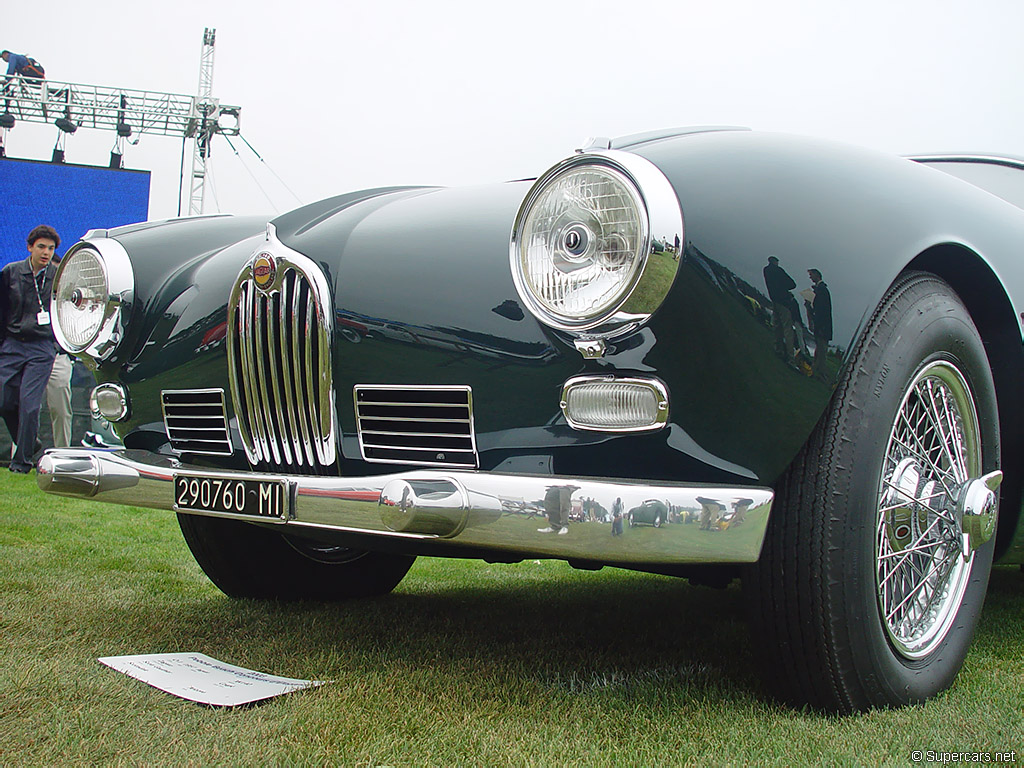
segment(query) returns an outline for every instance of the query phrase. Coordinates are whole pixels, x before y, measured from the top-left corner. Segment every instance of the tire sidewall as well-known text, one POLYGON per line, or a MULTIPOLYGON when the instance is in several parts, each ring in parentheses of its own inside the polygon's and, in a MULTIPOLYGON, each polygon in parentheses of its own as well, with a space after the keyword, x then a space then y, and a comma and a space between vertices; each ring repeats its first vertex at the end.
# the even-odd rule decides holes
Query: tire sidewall
POLYGON ((187 545, 201 568, 215 585, 230 597, 288 600, 312 599, 330 601, 387 594, 400 582, 415 560, 415 556, 353 550, 339 550, 334 557, 328 544, 319 553, 315 544, 285 537, 280 531, 237 520, 178 513, 178 521, 187 545))
MULTIPOLYGON (((909 660, 893 647, 885 629, 876 586, 876 537, 879 481, 891 430, 909 384, 926 365, 939 360, 949 361, 961 371, 973 396, 979 420, 983 472, 995 468, 998 460, 998 423, 993 380, 982 342, 965 309, 947 287, 944 292, 921 291, 890 325, 880 325, 851 376, 851 416, 840 433, 841 458, 850 468, 845 484, 847 519, 833 530, 832 545, 845 555, 837 559, 844 573, 829 575, 840 590, 841 607, 832 612, 849 630, 849 646, 856 670, 870 670, 862 681, 863 689, 876 707, 920 701, 950 686, 966 655, 984 598, 994 547, 994 538, 977 550, 961 606, 944 639, 926 656, 909 660)), ((929 281, 930 288, 943 285, 929 281)))

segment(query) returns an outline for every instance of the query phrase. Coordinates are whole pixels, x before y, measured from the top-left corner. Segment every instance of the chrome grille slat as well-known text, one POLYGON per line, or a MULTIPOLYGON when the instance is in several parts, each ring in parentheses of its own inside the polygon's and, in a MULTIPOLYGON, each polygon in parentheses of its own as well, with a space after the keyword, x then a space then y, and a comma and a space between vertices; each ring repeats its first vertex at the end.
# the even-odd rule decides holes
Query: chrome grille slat
POLYGON ((252 315, 250 337, 252 341, 250 346, 251 362, 253 367, 251 384, 254 394, 254 405, 257 411, 258 419, 257 424, 264 461, 279 463, 280 460, 273 448, 273 440, 270 433, 272 424, 269 409, 269 401, 265 395, 265 378, 263 362, 264 350, 262 343, 261 322, 262 297, 253 289, 251 303, 252 315))
MULTIPOLYGON (((305 347, 304 364, 306 387, 305 394, 310 402, 316 402, 313 376, 312 343, 313 334, 312 321, 312 300, 308 293, 305 301, 304 328, 304 337, 305 347)), ((315 433, 317 426, 315 420, 311 419, 311 431, 315 433)))
POLYGON ((278 363, 279 355, 274 353, 280 351, 278 340, 278 323, 272 322, 279 313, 273 311, 274 297, 265 297, 266 309, 264 316, 267 321, 267 335, 269 371, 269 376, 273 398, 273 411, 276 416, 280 446, 286 464, 292 464, 292 456, 290 444, 289 431, 286 425, 286 405, 282 397, 282 387, 280 367, 278 363))
MULTIPOLYGON (((317 368, 322 374, 318 376, 319 396, 320 432, 328 430, 333 422, 335 411, 335 396, 329 374, 326 378, 323 374, 324 369, 321 363, 317 368)), ((329 337, 325 328, 330 319, 323 317, 317 324, 318 350, 329 350, 329 337)), ((317 448, 321 453, 321 461, 327 458, 323 453, 323 447, 317 448)), ((317 307, 316 312, 321 312, 322 308, 317 307)))
POLYGON ((179 424, 174 418, 168 417, 166 421, 167 426, 176 430, 187 430, 196 433, 210 433, 214 435, 219 434, 224 435, 223 419, 220 427, 198 427, 179 424))
MULTIPOLYGON (((360 412, 360 418, 367 420, 390 422, 388 421, 402 422, 406 422, 410 421, 410 417, 385 416, 375 415, 365 415, 360 412)), ((428 418, 417 418, 413 420, 417 423, 454 423, 467 424, 471 423, 469 419, 443 418, 432 419, 428 418)))
POLYGON ((274 238, 272 225, 269 229, 267 250, 258 251, 240 273, 229 300, 229 361, 235 412, 248 458, 254 464, 273 464, 283 469, 309 467, 303 471, 334 465, 336 458, 336 433, 331 362, 332 329, 329 323, 333 313, 328 284, 318 267, 309 259, 283 246, 274 238), (260 283, 258 288, 253 275, 253 264, 262 259, 260 283))
MULTIPOLYGON (((283 374, 282 379, 282 387, 284 391, 288 425, 287 433, 291 441, 291 445, 296 462, 301 466, 305 461, 296 418, 296 399, 293 395, 291 378, 283 374)), ((282 291, 277 302, 278 310, 278 326, 281 330, 279 342, 283 367, 290 358, 289 345, 292 335, 288 330, 289 326, 287 312, 290 302, 288 292, 295 282, 292 275, 292 279, 286 279, 282 286, 282 291)))
MULTIPOLYGON (((293 364, 293 370, 298 371, 302 370, 302 342, 309 338, 304 336, 304 329, 300 321, 301 313, 301 287, 297 281, 294 284, 291 306, 292 310, 291 322, 293 338, 292 354, 293 364)), ((310 466, 315 463, 311 428, 308 422, 308 417, 306 411, 297 413, 299 422, 303 444, 310 466)), ((299 378, 294 381, 296 389, 296 400, 304 401, 302 382, 299 378)))
POLYGON ((353 392, 360 448, 364 459, 373 462, 472 468, 478 467, 478 460, 473 422, 472 390, 464 386, 425 386, 415 387, 380 385, 357 385, 353 392), (436 418, 422 415, 438 408, 446 408, 445 417, 439 412, 436 418))
POLYGON ((227 455, 232 453, 223 389, 201 389, 197 390, 165 390, 160 393, 165 429, 172 448, 179 451, 202 454, 227 455), (216 410, 216 415, 209 413, 216 410))
POLYGON ((254 305, 257 313, 254 318, 255 338, 255 356, 258 378, 253 382, 259 393, 262 410, 262 419, 265 441, 269 448, 272 459, 275 464, 281 464, 281 453, 278 447, 278 442, 274 427, 274 409, 271 402, 267 382, 267 370, 269 363, 265 360, 271 353, 266 344, 264 333, 264 323, 266 319, 267 296, 256 295, 254 305))
MULTIPOLYGON (((265 432, 261 423, 262 415, 256 389, 257 378, 252 343, 241 343, 243 362, 243 380, 247 395, 247 412, 249 427, 253 440, 246 446, 250 451, 250 459, 256 461, 269 460, 269 449, 265 441, 265 432)), ((243 338, 242 333, 245 329, 243 323, 251 329, 256 315, 254 292, 250 284, 243 287, 243 311, 239 313, 240 321, 237 327, 239 339, 243 338)), ((236 405, 236 411, 241 411, 236 405)))
POLYGON ((374 401, 361 404, 361 405, 372 406, 382 405, 383 406, 397 406, 423 408, 441 408, 446 407, 450 408, 456 404, 448 403, 411 403, 407 401, 378 401, 374 401))
MULTIPOLYGON (((451 433, 435 432, 414 432, 388 431, 365 429, 363 431, 363 435, 388 435, 406 437, 452 437, 451 433)), ((461 435, 458 437, 468 438, 468 435, 461 435)))

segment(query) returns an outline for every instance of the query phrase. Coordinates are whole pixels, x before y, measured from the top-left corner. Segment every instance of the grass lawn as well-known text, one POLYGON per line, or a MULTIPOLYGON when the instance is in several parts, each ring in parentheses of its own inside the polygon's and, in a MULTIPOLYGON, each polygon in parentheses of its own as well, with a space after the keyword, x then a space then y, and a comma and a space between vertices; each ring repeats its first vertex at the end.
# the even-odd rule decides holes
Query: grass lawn
POLYGON ((997 567, 979 631, 964 670, 951 690, 924 706, 843 718, 791 711, 770 703, 758 685, 738 587, 718 591, 689 587, 684 581, 620 571, 578 572, 561 562, 529 561, 514 565, 420 559, 392 596, 338 605, 261 603, 228 599, 212 586, 192 560, 169 513, 55 498, 36 491, 34 478, 1 473, 0 482, 0 765, 108 764, 515 765, 912 765, 912 751, 989 752, 1016 750, 1016 762, 1024 762, 1024 576, 1017 567, 997 567), (98 656, 187 651, 204 653, 226 662, 284 676, 330 680, 331 684, 242 709, 211 709, 177 699, 98 664, 98 656))

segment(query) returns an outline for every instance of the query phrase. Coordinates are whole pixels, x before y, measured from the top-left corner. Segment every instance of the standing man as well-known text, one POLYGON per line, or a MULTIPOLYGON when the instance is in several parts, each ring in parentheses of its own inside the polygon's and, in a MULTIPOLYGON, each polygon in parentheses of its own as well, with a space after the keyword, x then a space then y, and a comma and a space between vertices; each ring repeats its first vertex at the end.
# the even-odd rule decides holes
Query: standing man
POLYGON ((763 275, 770 300, 772 301, 772 320, 775 331, 775 341, 776 351, 787 361, 791 360, 794 354, 793 307, 797 306, 791 292, 797 284, 779 264, 779 259, 774 255, 769 255, 767 264, 763 270, 763 275))
POLYGON ((51 375, 48 380, 45 392, 47 406, 50 416, 54 447, 70 447, 72 432, 72 399, 71 382, 73 371, 73 357, 61 349, 57 349, 51 375))
POLYGON ((28 473, 32 467, 35 453, 41 448, 37 440, 40 409, 46 386, 52 371, 56 349, 50 314, 50 298, 56 269, 51 260, 60 241, 59 234, 51 227, 41 224, 32 230, 27 239, 29 255, 25 260, 6 265, 0 273, 0 410, 13 442, 18 445, 9 465, 12 472, 28 473))
POLYGON ((828 344, 831 340, 833 334, 832 307, 830 292, 822 277, 822 273, 817 269, 812 268, 807 272, 813 286, 814 296, 811 308, 811 312, 815 342, 815 349, 813 363, 813 374, 816 378, 825 379, 824 369, 828 344))
MULTIPOLYGON (((58 347, 51 374, 46 387, 45 397, 50 417, 54 448, 69 447, 71 443, 73 414, 71 381, 74 361, 70 354, 58 347)), ((62 258, 55 253, 50 263, 58 266, 62 258)))

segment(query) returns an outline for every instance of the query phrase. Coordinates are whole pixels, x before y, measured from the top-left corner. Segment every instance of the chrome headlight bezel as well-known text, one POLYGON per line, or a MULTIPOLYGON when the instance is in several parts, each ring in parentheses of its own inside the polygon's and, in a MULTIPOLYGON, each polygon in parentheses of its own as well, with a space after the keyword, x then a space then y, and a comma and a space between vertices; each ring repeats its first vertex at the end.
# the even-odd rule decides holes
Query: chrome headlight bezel
POLYGON ((667 251, 660 243, 683 243, 683 218, 679 201, 671 184, 658 167, 642 156, 618 150, 578 153, 553 166, 534 183, 519 208, 510 237, 510 264, 513 277, 520 298, 533 315, 547 325, 583 338, 606 338, 618 335, 645 323, 665 299, 678 271, 679 253, 661 262, 670 266, 652 269, 652 256, 667 251), (529 247, 530 233, 527 229, 533 209, 554 186, 571 174, 597 169, 622 185, 638 212, 641 243, 629 268, 629 276, 613 296, 593 311, 576 314, 556 311, 534 292, 524 270, 525 248, 529 247))
POLYGON ((130 402, 127 390, 123 384, 116 382, 106 382, 94 387, 90 394, 89 399, 90 412, 94 417, 101 418, 109 422, 119 422, 128 418, 130 414, 130 402))
POLYGON ((123 246, 115 240, 106 238, 79 242, 69 250, 62 259, 54 280, 51 307, 54 335, 59 345, 68 352, 98 361, 106 360, 113 354, 124 335, 124 324, 134 298, 135 278, 131 260, 123 246), (62 302, 74 302, 75 286, 69 283, 68 269, 77 255, 84 252, 95 258, 103 272, 104 296, 95 321, 95 327, 86 340, 72 340, 60 321, 62 302))

